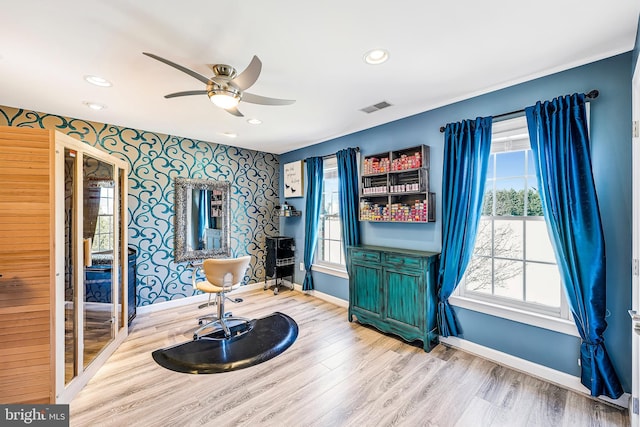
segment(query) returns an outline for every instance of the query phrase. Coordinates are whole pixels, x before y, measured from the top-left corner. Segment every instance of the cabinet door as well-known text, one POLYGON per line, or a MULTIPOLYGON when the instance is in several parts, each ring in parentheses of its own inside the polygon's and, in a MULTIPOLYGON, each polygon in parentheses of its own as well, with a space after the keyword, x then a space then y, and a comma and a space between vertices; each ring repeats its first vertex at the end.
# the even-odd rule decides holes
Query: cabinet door
POLYGON ((411 270, 389 267, 385 268, 384 281, 386 289, 386 308, 385 313, 387 318, 413 327, 422 329, 424 327, 425 307, 425 290, 423 273, 417 270, 411 270))
POLYGON ((351 296, 351 303, 353 307, 369 311, 375 314, 379 314, 382 309, 381 302, 382 298, 381 281, 381 272, 382 270, 380 265, 352 262, 352 270, 350 273, 352 277, 351 296))

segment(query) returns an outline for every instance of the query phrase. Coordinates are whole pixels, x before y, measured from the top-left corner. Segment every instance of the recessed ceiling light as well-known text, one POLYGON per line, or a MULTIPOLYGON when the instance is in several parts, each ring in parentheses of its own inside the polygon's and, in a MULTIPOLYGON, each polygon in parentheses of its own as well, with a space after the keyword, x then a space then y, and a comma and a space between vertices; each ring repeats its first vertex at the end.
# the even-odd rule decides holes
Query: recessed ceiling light
POLYGON ((102 87, 111 87, 112 83, 105 79, 101 77, 92 75, 85 75, 84 78, 86 81, 94 85, 102 87))
POLYGON ((258 125, 262 123, 262 121, 256 118, 251 118, 247 120, 248 123, 254 125, 258 125))
POLYGON ((364 57, 365 62, 369 64, 380 64, 384 62, 389 58, 389 54, 386 50, 382 49, 373 49, 366 53, 364 57))
POLYGON ((229 138, 236 138, 238 135, 236 133, 232 132, 224 132, 223 135, 229 138))
POLYGON ((98 110, 102 110, 106 108, 107 107, 101 104, 90 102, 85 101, 83 104, 92 109, 98 111, 98 110))

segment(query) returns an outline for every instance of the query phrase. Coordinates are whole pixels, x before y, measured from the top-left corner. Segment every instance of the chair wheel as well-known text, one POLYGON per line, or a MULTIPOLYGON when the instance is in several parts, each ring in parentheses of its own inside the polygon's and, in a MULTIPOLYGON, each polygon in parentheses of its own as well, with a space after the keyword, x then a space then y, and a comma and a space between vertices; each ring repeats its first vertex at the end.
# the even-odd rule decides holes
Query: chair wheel
POLYGON ((198 325, 202 325, 204 323, 203 320, 198 320, 198 325))
POLYGON ((274 291, 274 295, 278 295, 278 288, 275 288, 274 291))
POLYGON ((193 335, 193 339, 194 341, 198 340, 198 335, 196 334, 193 335))

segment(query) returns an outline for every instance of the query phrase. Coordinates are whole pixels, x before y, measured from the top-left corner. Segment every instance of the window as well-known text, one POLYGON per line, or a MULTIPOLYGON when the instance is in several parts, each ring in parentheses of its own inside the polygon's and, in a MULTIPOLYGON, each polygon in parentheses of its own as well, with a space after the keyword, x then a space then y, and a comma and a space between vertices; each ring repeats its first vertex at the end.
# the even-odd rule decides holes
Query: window
POLYGON ((109 187, 103 187, 100 188, 100 197, 99 208, 96 225, 96 228, 92 245, 92 252, 96 252, 113 251, 113 208, 114 190, 113 186, 109 187))
POLYGON ((561 318, 568 319, 569 314, 553 249, 547 230, 540 199, 525 117, 494 123, 493 127, 491 151, 486 181, 482 213, 473 254, 459 289, 459 295, 469 298, 515 309, 561 318))
POLYGON ((335 157, 331 157, 323 161, 323 191, 319 221, 318 238, 315 258, 315 263, 336 269, 345 270, 345 258, 342 245, 341 232, 341 225, 339 213, 338 182, 338 178, 337 161, 335 157))

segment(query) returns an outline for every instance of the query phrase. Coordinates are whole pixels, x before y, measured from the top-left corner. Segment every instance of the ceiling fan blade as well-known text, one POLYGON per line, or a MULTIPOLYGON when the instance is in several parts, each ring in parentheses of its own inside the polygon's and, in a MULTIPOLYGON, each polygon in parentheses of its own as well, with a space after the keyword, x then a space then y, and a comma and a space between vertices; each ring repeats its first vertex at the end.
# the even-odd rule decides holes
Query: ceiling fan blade
POLYGON ((242 97, 242 101, 256 104, 267 105, 289 105, 295 103, 295 100, 291 100, 281 99, 266 97, 245 92, 242 97))
POLYGON ((171 61, 150 53, 143 52, 143 54, 164 63, 177 69, 189 75, 206 84, 209 84, 210 79, 204 76, 187 68, 175 63, 171 61))
POLYGON ((257 80, 261 72, 262 63, 258 57, 254 55, 250 63, 245 70, 241 72, 238 76, 230 81, 233 85, 242 90, 245 90, 253 85, 257 80))
POLYGON ((184 96, 208 94, 206 90, 192 90, 190 91, 185 91, 173 93, 163 96, 166 98, 172 98, 184 96))
POLYGON ((226 110, 226 111, 235 116, 240 117, 244 117, 244 115, 236 108, 238 107, 232 107, 227 109, 226 110))

